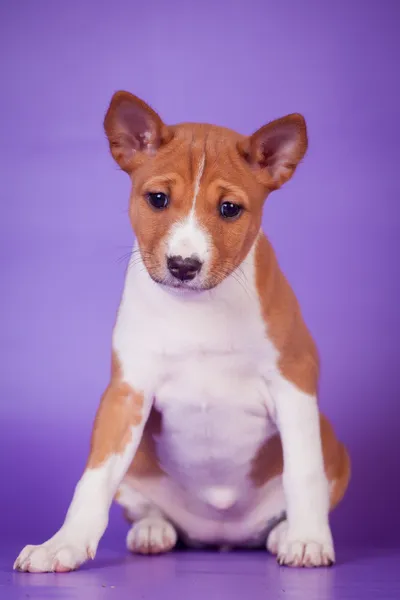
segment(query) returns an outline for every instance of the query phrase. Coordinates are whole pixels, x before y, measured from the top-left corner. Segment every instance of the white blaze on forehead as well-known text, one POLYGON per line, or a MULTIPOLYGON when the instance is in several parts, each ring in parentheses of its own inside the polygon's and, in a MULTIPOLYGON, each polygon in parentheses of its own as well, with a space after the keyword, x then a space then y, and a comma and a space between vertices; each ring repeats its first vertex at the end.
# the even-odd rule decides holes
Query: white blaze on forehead
POLYGON ((194 184, 192 204, 190 211, 187 217, 179 221, 172 227, 167 244, 167 254, 170 256, 180 256, 184 258, 195 256, 200 260, 204 262, 209 252, 210 245, 209 236, 206 230, 199 224, 195 214, 196 202, 200 188, 202 176, 204 171, 205 163, 205 154, 203 153, 199 163, 194 184))
POLYGON ((193 199, 192 203, 191 214, 194 214, 195 210, 196 202, 197 198, 200 188, 201 180, 204 172, 205 162, 205 153, 203 153, 200 160, 198 169, 195 181, 193 199))

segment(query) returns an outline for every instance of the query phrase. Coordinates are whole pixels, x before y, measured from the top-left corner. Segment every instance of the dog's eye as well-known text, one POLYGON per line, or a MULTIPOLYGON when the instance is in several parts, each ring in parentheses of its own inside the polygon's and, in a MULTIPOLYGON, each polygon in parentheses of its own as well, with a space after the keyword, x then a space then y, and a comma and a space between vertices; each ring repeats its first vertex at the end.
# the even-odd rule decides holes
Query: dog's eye
POLYGON ((238 204, 227 201, 224 201, 220 206, 220 212, 221 216, 225 219, 231 220, 239 217, 242 211, 242 207, 238 204))
POLYGON ((164 209, 168 206, 169 202, 169 198, 168 197, 165 193, 159 192, 151 192, 146 195, 147 200, 150 205, 154 208, 158 210, 160 210, 164 209))

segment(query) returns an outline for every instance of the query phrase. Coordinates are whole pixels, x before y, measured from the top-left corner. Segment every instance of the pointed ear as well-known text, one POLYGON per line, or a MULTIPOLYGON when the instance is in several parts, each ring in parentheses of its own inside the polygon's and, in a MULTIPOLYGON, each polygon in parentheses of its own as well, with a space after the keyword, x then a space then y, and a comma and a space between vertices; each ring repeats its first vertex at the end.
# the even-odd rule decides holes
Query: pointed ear
POLYGON ((104 120, 104 127, 109 143, 112 155, 121 168, 128 173, 132 172, 134 159, 138 153, 153 153, 167 140, 169 135, 168 130, 157 113, 143 101, 126 91, 118 91, 113 96, 104 120))
POLYGON ((259 177, 270 190, 276 190, 291 178, 297 166, 304 156, 308 145, 305 119, 299 114, 291 114, 268 124, 258 130, 241 144, 241 150, 247 161, 259 169, 259 177))

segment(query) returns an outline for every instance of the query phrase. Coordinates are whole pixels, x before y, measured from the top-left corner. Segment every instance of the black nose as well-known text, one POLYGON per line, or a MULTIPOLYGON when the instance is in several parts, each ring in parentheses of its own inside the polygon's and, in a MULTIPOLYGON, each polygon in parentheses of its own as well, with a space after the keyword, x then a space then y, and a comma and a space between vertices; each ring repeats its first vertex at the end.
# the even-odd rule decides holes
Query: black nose
POLYGON ((181 281, 188 281, 193 280, 199 271, 201 270, 202 264, 198 259, 192 257, 183 259, 181 256, 170 256, 167 260, 167 265, 168 269, 173 276, 177 279, 181 281))

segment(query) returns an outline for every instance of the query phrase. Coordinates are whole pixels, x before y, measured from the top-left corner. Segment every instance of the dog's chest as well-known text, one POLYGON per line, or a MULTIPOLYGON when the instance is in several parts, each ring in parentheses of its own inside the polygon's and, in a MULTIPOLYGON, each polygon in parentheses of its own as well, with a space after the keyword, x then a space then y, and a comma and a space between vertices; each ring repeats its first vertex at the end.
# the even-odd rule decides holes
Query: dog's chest
POLYGON ((252 462, 263 442, 276 431, 271 416, 273 408, 268 389, 268 368, 273 369, 275 364, 275 353, 265 336, 265 326, 255 310, 244 312, 234 305, 215 302, 204 310, 195 310, 192 316, 189 311, 178 314, 176 324, 172 314, 160 340, 160 351, 158 359, 160 375, 155 392, 155 405, 162 415, 162 430, 156 441, 158 453, 163 469, 189 486, 212 486, 217 483, 235 486, 244 480, 251 470, 252 462))
POLYGON ((166 374, 156 391, 155 403, 162 416, 162 427, 156 442, 162 467, 172 475, 177 474, 192 484, 234 483, 248 474, 253 459, 262 443, 273 433, 274 427, 270 414, 271 405, 267 385, 258 371, 258 357, 237 353, 215 354, 203 352, 202 356, 190 354, 176 362, 172 360, 167 361, 168 367, 166 374))
POLYGON ((158 287, 140 281, 128 282, 118 318, 115 342, 124 372, 134 385, 136 374, 150 373, 155 406, 162 415, 162 427, 156 438, 157 454, 164 470, 188 485, 239 484, 249 473, 252 461, 263 442, 276 431, 273 422, 273 403, 268 390, 268 378, 276 369, 277 353, 266 334, 266 326, 261 317, 258 297, 252 281, 252 265, 248 265, 248 282, 246 286, 240 285, 233 279, 229 279, 216 290, 197 299, 170 296, 158 287))

